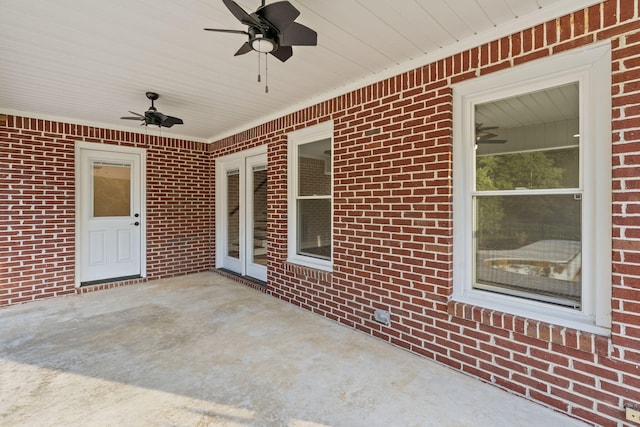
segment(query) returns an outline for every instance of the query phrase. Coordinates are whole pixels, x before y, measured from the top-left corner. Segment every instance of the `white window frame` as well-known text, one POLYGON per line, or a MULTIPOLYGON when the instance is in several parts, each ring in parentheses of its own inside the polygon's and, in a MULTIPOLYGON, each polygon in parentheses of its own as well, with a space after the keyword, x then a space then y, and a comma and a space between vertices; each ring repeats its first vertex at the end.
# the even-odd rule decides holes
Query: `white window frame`
POLYGON ((611 188, 611 49, 609 42, 550 57, 457 84, 453 89, 453 300, 532 319, 603 335, 610 335, 611 317, 611 231, 612 225, 611 188), (475 105, 529 92, 566 84, 579 81, 580 92, 581 184, 583 189, 582 214, 582 304, 580 310, 477 289, 473 285, 473 214, 472 197, 475 176, 475 134, 474 113, 475 105))
MULTIPOLYGON (((288 255, 287 262, 321 270, 332 271, 333 261, 332 257, 328 260, 302 255, 298 253, 297 242, 298 225, 297 216, 297 203, 299 191, 298 174, 298 147, 305 144, 325 139, 331 139, 331 149, 333 154, 333 122, 329 121, 292 132, 288 134, 288 246, 288 255)), ((333 173, 331 173, 331 192, 330 197, 332 202, 331 215, 331 233, 332 239, 331 246, 333 250, 333 173)))

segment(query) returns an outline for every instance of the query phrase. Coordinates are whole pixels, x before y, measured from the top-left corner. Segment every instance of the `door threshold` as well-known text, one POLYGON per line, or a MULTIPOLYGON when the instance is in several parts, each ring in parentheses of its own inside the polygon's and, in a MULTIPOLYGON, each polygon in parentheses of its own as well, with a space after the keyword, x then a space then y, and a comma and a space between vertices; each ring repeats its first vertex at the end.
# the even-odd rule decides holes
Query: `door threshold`
POLYGON ((258 285, 266 287, 267 283, 259 279, 249 276, 244 276, 233 271, 229 270, 225 268, 218 268, 217 270, 220 272, 225 273, 225 274, 234 276, 245 281, 251 282, 258 285))
POLYGON ((85 281, 80 283, 80 287, 82 287, 103 284, 108 283, 117 282, 142 278, 142 276, 140 275, 132 275, 130 276, 124 276, 112 278, 103 279, 91 281, 85 281))

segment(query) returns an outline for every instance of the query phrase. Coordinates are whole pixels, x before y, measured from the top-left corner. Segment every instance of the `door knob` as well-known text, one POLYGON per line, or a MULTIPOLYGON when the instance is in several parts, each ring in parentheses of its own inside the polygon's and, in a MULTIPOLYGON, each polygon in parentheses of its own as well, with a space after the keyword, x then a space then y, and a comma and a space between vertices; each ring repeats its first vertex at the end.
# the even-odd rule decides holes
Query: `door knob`
POLYGON ((138 226, 141 224, 137 221, 132 224, 132 225, 137 226, 138 226))

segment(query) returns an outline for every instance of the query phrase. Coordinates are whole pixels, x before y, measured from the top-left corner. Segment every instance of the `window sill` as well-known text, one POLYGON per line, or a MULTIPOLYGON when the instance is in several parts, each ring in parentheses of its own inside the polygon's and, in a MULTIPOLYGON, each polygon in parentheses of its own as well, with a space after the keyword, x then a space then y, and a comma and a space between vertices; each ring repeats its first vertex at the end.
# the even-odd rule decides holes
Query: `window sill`
POLYGON ((330 282, 332 277, 332 271, 327 271, 323 269, 319 269, 314 267, 311 267, 288 261, 284 263, 284 270, 297 276, 302 276, 308 279, 314 279, 320 282, 330 282))
POLYGON ((285 263, 306 267, 312 269, 325 271, 331 273, 333 270, 333 266, 332 261, 318 258, 295 254, 294 256, 290 254, 285 263))
POLYGON ((598 332, 581 330, 566 326, 562 326, 521 316, 510 314, 497 310, 476 305, 461 301, 451 300, 448 304, 448 314, 455 317, 505 331, 511 334, 524 336, 554 345, 565 347, 592 354, 608 355, 610 344, 610 330, 598 327, 598 332))
POLYGON ((515 296, 505 295, 488 291, 476 290, 468 290, 464 295, 454 294, 453 300, 461 303, 479 307, 488 310, 520 317, 562 327, 599 335, 610 336, 610 329, 594 323, 594 319, 577 310, 566 307, 561 307, 547 303, 522 298, 515 296))

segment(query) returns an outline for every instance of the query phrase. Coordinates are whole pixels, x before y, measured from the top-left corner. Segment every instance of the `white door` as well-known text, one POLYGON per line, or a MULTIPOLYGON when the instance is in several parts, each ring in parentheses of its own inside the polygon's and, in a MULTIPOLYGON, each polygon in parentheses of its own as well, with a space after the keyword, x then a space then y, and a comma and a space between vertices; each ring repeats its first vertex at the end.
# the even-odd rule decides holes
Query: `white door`
POLYGON ((267 157, 264 148, 234 155, 216 160, 216 180, 217 184, 216 197, 216 267, 226 269, 243 276, 248 276, 263 281, 267 280, 267 157))
POLYGON ((218 177, 216 180, 221 190, 216 192, 217 201, 216 218, 217 228, 216 241, 217 245, 216 254, 217 268, 222 268, 243 275, 243 266, 241 262, 241 256, 244 252, 241 247, 241 243, 244 242, 244 216, 245 206, 243 189, 245 181, 243 163, 238 159, 221 163, 216 168, 218 177))
POLYGON ((114 146, 87 148, 89 144, 83 144, 79 149, 77 217, 79 221, 78 256, 78 265, 80 284, 95 282, 122 280, 128 278, 141 277, 143 273, 143 217, 142 194, 143 165, 144 153, 139 150, 118 148, 124 151, 114 151, 114 146))

